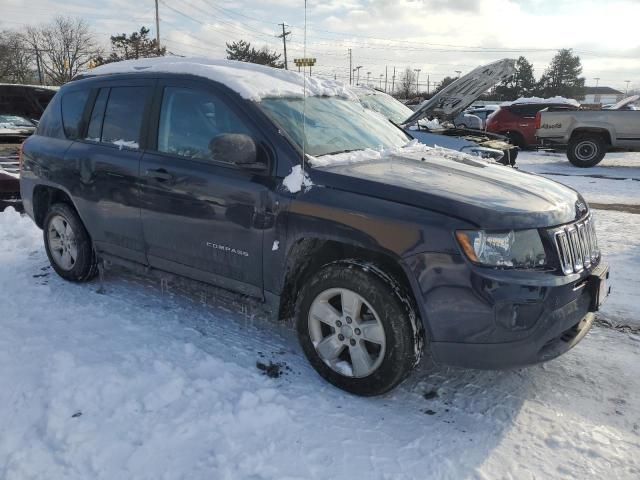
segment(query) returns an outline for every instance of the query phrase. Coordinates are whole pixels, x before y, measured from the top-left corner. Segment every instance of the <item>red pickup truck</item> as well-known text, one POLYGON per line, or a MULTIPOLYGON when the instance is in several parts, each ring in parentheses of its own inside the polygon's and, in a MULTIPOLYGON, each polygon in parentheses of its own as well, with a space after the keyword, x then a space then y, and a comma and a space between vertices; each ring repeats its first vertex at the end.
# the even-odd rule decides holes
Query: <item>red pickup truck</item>
POLYGON ((536 115, 540 110, 551 107, 555 110, 577 110, 580 105, 563 101, 555 101, 550 98, 548 102, 538 101, 532 101, 529 103, 517 101, 513 103, 501 105, 500 109, 488 117, 486 124, 486 130, 490 132, 504 135, 508 137, 511 143, 516 145, 523 149, 530 148, 537 146, 536 129, 535 121, 536 115))

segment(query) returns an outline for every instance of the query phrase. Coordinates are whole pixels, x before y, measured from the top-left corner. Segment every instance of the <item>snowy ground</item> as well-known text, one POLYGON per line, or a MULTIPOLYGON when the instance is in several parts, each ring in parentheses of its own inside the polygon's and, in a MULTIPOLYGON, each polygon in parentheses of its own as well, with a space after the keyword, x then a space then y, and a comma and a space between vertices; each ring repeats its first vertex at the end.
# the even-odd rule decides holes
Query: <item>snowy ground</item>
MULTIPOLYGON (((395 392, 379 398, 363 399, 344 394, 322 381, 307 364, 290 329, 240 312, 231 302, 215 301, 197 291, 185 294, 162 294, 157 282, 128 275, 108 274, 104 294, 97 293, 98 283, 79 285, 64 282, 49 269, 40 232, 28 219, 8 208, 0 217, 0 479, 202 479, 286 479, 565 478, 640 478, 640 336, 597 326, 573 351, 544 365, 506 372, 487 372, 423 366, 395 392), (255 363, 280 363, 281 376, 270 378, 255 363)), ((614 291, 601 316, 628 325, 640 325, 640 263, 640 215, 620 211, 596 210, 600 243, 612 269, 614 291)), ((585 198, 604 203, 606 192, 612 204, 633 204, 617 182, 608 193, 597 183, 571 177, 565 182, 586 181, 585 198)), ((568 169, 563 158, 523 153, 522 168, 556 172, 568 169)), ((601 167, 639 178, 638 168, 622 157, 619 164, 601 167)), ((640 184, 634 180, 628 195, 637 194, 640 184)))

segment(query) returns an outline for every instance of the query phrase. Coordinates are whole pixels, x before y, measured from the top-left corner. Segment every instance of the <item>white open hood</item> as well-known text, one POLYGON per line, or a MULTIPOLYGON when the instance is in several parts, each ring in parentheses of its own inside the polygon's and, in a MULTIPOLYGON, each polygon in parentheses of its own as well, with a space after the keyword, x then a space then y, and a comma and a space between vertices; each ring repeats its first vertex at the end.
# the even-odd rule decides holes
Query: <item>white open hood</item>
POLYGON ((451 119, 468 107, 481 95, 498 83, 504 81, 515 72, 515 59, 503 59, 477 68, 454 81, 420 106, 403 124, 412 124, 428 115, 432 115, 441 119, 451 119))
POLYGON ((611 110, 619 110, 626 106, 639 100, 640 99, 640 95, 634 95, 625 98, 608 109, 611 110))

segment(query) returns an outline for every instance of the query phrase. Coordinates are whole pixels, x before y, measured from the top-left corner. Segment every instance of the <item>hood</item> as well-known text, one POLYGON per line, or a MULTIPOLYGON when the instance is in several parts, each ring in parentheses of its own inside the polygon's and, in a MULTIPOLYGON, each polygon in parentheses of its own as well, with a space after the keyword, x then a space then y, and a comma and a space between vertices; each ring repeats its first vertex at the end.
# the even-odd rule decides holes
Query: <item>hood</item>
POLYGON ((515 59, 503 59, 498 61, 479 67, 459 78, 440 91, 431 98, 420 105, 417 110, 402 123, 405 125, 413 123, 429 115, 435 116, 444 119, 451 119, 471 105, 478 97, 498 83, 505 80, 515 72, 515 59))
POLYGON ((326 167, 315 169, 314 183, 423 208, 465 220, 485 229, 517 229, 550 227, 574 221, 578 216, 577 205, 585 202, 576 191, 543 177, 468 157, 421 161, 419 155, 415 158, 406 156, 326 167))
POLYGON ((637 101, 640 99, 640 95, 634 95, 625 98, 611 107, 610 106, 610 110, 618 110, 623 108, 628 105, 637 101))

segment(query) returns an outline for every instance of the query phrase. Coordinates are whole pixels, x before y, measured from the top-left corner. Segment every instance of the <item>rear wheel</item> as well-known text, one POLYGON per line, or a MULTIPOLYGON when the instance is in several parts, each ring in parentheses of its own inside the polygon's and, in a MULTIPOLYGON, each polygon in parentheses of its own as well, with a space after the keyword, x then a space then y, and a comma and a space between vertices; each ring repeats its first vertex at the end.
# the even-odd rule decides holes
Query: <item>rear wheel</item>
POLYGON ((604 139, 599 135, 579 135, 571 138, 567 151, 567 156, 570 162, 575 166, 582 168, 588 168, 597 165, 605 156, 607 149, 604 139))
POLYGON ((420 359, 423 341, 423 335, 411 303, 392 280, 378 273, 373 266, 364 266, 359 264, 338 262, 323 267, 303 289, 297 308, 297 328, 299 340, 310 363, 323 378, 338 387, 352 393, 365 396, 378 395, 389 391, 405 379, 420 359))
POLYGON ((58 203, 51 206, 44 220, 43 231, 46 253, 54 270, 64 279, 76 282, 84 282, 92 279, 97 274, 97 264, 91 241, 88 234, 75 210, 70 205, 58 203))

